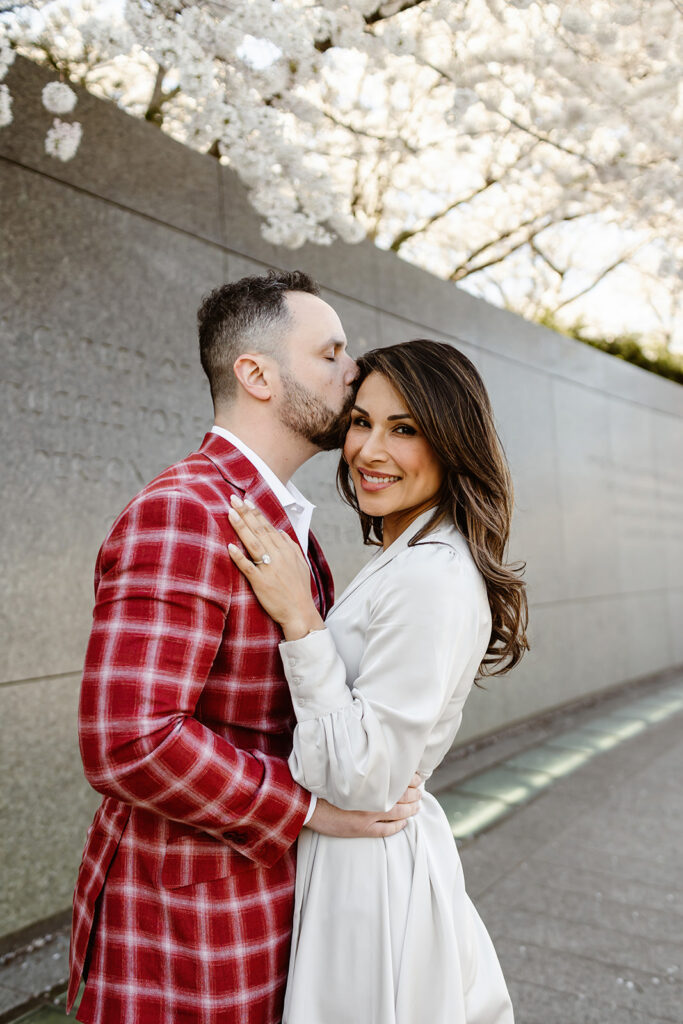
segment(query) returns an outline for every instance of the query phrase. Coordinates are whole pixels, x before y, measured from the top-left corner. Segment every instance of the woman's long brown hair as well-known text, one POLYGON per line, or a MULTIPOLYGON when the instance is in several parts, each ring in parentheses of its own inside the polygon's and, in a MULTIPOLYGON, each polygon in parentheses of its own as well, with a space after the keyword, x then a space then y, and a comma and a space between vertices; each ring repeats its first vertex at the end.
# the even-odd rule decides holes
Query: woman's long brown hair
MULTIPOLYGON (((449 344, 419 339, 370 351, 358 360, 360 372, 355 384, 356 391, 371 372, 381 373, 402 397, 414 419, 446 471, 432 516, 410 543, 415 544, 444 521, 453 521, 468 543, 471 554, 484 579, 492 616, 492 635, 477 675, 488 676, 505 673, 515 666, 529 647, 526 634, 528 611, 525 584, 521 577, 526 563, 505 563, 513 506, 513 487, 505 454, 496 430, 489 397, 478 371, 465 355, 449 344)), ((382 540, 382 518, 365 515, 360 509, 346 462, 341 458, 336 480, 341 496, 359 514, 364 542, 378 545, 382 540)))

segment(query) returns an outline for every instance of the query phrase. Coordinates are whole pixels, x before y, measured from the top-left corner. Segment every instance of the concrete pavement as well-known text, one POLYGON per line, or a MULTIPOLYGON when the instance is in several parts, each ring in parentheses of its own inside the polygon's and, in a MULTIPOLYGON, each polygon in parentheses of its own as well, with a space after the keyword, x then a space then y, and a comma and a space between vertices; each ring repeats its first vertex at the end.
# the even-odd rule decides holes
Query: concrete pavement
POLYGON ((678 712, 589 761, 486 833, 460 847, 467 888, 494 939, 515 1006, 517 1024, 682 1024, 683 1008, 683 712, 678 712))
MULTIPOLYGON (((430 787, 446 808, 457 836, 472 835, 458 842, 468 890, 493 937, 511 991, 518 1024, 683 1024, 683 675, 628 688, 587 706, 561 711, 467 750, 453 751, 432 779, 430 787)), ((0 1021, 52 1024, 64 1019, 62 987, 65 979, 67 936, 57 933, 0 963, 0 1021)))

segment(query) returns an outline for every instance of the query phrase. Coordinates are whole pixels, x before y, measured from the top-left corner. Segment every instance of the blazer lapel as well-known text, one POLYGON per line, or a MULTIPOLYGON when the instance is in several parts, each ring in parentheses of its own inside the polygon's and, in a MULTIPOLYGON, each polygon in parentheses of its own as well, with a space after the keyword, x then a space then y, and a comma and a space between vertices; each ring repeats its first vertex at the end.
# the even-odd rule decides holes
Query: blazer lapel
POLYGON ((316 580, 320 601, 319 609, 321 616, 325 618, 334 601, 334 584, 331 570, 320 545, 313 533, 309 531, 309 560, 316 580))
MULTIPOLYGON (((233 445, 226 439, 210 431, 205 437, 199 450, 215 465, 223 477, 233 488, 242 492, 242 497, 248 498, 276 529, 283 531, 301 548, 298 538, 284 509, 262 476, 249 460, 233 445)), ((322 609, 326 602, 324 588, 320 585, 315 570, 311 572, 311 594, 318 609, 324 617, 322 609)), ((309 552, 311 536, 309 532, 309 552)))
MULTIPOLYGON (((399 554, 408 548, 410 541, 428 521, 434 511, 430 509, 418 516, 402 534, 390 545, 385 549, 380 549, 359 572, 337 600, 334 606, 335 611, 343 603, 361 586, 371 577, 387 565, 399 554)), ((448 543, 456 527, 439 527, 434 533, 429 535, 429 543, 435 542, 448 543)))

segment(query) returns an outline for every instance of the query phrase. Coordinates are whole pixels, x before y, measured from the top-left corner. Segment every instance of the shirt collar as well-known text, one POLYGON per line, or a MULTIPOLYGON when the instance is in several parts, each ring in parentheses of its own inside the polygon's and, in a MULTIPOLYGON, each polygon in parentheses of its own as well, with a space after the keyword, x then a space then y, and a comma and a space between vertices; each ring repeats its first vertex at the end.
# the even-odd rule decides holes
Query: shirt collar
POLYGON ((260 456, 251 449, 238 437, 226 429, 214 424, 211 428, 211 432, 219 435, 228 441, 241 452, 258 471, 271 489, 281 505, 285 510, 292 511, 296 505, 300 511, 310 511, 310 516, 316 506, 303 495, 290 479, 285 485, 260 456))

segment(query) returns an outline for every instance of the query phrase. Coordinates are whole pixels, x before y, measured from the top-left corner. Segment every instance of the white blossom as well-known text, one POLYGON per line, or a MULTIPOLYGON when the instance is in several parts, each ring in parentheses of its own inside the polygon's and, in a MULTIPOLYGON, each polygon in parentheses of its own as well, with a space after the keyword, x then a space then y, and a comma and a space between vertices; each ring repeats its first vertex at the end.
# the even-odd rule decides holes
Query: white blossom
POLYGON ((12 97, 6 84, 0 84, 0 128, 9 125, 13 120, 11 107, 12 103, 12 97))
POLYGON ((7 38, 0 33, 0 81, 4 78, 15 59, 16 54, 15 50, 11 47, 7 38))
POLYGON ((608 22, 604 22, 597 25, 594 33, 596 41, 601 47, 610 47, 614 45, 617 40, 618 36, 617 32, 613 25, 608 22))
MULTIPOLYGON (((135 115, 149 117, 173 137, 200 150, 212 150, 241 177, 271 243, 284 245, 325 244, 335 236, 356 242, 368 231, 379 245, 393 246, 405 257, 491 297, 499 289, 514 296, 514 280, 538 282, 533 297, 520 287, 518 299, 504 300, 523 312, 567 298, 572 262, 586 253, 578 233, 590 224, 617 225, 632 250, 630 231, 656 238, 667 282, 677 281, 683 225, 677 197, 683 187, 683 43, 680 17, 672 0, 571 0, 566 4, 536 0, 438 0, 412 5, 365 0, 259 0, 178 4, 168 0, 128 0, 124 5, 85 0, 33 0, 0 21, 0 80, 14 57, 14 46, 33 59, 59 60, 70 78, 135 115)), ((76 128, 66 125, 48 144, 61 158, 77 149, 76 128)), ((0 118, 11 118, 9 93, 0 93, 0 118)))
POLYGON ((617 5, 616 10, 614 10, 612 16, 615 23, 624 26, 630 26, 639 19, 640 14, 637 3, 625 2, 617 5))
POLYGON ((461 89, 455 89, 453 96, 452 113, 454 118, 458 119, 471 107, 480 101, 476 92, 472 89, 461 89))
POLYGON ((336 212, 331 216, 329 221, 331 229, 345 242, 349 244, 355 244, 361 241, 365 236, 365 231, 357 219, 353 217, 351 213, 336 212))
POLYGON ((80 144, 82 133, 82 125, 78 122, 63 122, 60 118, 55 118, 52 127, 48 130, 45 141, 45 151, 50 155, 64 162, 71 160, 75 155, 80 144))
POLYGON ((561 22, 564 28, 578 35, 583 34, 589 34, 593 26, 590 18, 586 12, 577 6, 573 5, 565 8, 562 13, 561 22))
POLYGON ((63 114, 70 113, 76 105, 77 99, 76 93, 67 85, 61 82, 53 81, 46 84, 42 91, 42 102, 44 107, 52 113, 59 114, 63 114))

